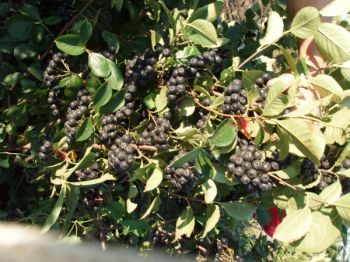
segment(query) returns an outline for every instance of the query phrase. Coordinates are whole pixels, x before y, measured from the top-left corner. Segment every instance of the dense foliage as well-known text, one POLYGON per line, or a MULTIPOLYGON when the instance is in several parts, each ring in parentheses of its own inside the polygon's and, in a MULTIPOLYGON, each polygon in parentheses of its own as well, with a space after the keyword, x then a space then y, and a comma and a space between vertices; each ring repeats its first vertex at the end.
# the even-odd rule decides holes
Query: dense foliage
POLYGON ((284 3, 276 1, 263 1, 247 10, 243 20, 234 20, 234 12, 221 1, 172 1, 150 0, 61 1, 33 0, 0 3, 0 219, 41 225, 43 233, 53 228, 70 240, 95 238, 102 242, 136 246, 146 250, 155 247, 164 248, 171 254, 194 254, 198 260, 237 261, 253 258, 267 261, 293 259, 305 261, 314 253, 321 253, 320 259, 329 259, 334 253, 330 247, 339 239, 346 223, 350 221, 350 196, 349 192, 350 160, 349 126, 350 120, 350 31, 349 20, 339 18, 350 10, 349 4, 337 0, 320 11, 311 7, 303 8, 292 21, 281 19, 286 15, 284 3), (324 68, 310 71, 306 59, 297 56, 296 47, 297 39, 313 36, 317 47, 328 62, 324 68), (276 216, 283 220, 276 230, 269 229, 276 216), (321 16, 339 17, 332 23, 321 23, 321 16))

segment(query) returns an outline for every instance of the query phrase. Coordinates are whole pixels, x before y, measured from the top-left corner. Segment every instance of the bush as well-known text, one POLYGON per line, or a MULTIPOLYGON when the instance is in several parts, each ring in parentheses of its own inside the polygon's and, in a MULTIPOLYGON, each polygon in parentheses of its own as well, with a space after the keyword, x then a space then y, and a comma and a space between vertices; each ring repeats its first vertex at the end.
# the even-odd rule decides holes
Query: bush
POLYGON ((43 233, 54 228, 67 238, 96 238, 103 242, 137 246, 144 250, 154 247, 164 248, 171 254, 194 253, 198 260, 214 259, 220 261, 253 259, 270 260, 294 258, 309 259, 312 254, 323 252, 323 257, 332 257, 337 251, 331 248, 340 236, 344 224, 349 221, 350 202, 348 193, 350 172, 349 136, 350 37, 348 20, 338 20, 334 23, 321 23, 320 16, 339 16, 348 11, 335 2, 320 11, 310 7, 303 8, 290 23, 282 18, 285 14, 285 6, 275 1, 265 1, 263 6, 256 4, 245 12, 245 20, 230 21, 234 12, 221 1, 122 1, 33 1, 24 3, 6 2, 0 3, 0 60, 0 161, 1 219, 41 225, 43 233), (307 61, 296 53, 296 39, 313 36, 317 47, 327 60, 327 66, 316 71, 310 71, 307 61))

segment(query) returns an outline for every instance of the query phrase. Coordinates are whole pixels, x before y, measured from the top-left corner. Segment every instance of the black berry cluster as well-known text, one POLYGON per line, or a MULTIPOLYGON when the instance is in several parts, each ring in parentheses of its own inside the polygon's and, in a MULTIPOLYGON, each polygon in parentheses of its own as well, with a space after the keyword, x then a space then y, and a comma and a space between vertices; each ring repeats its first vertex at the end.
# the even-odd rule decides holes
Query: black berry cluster
POLYGON ((175 186, 176 190, 184 193, 188 193, 191 191, 195 184, 197 180, 197 178, 192 171, 193 166, 188 163, 186 163, 182 166, 177 168, 169 166, 165 168, 165 177, 169 182, 175 186))
POLYGON ((244 114, 247 110, 247 97, 246 90, 242 88, 240 79, 235 79, 229 84, 225 90, 224 95, 224 103, 222 107, 222 109, 223 113, 228 114, 244 114))
MULTIPOLYGON (((155 123, 152 122, 147 125, 146 129, 142 132, 140 142, 140 144, 145 145, 152 145, 157 147, 157 149, 163 151, 163 150, 167 150, 169 148, 168 135, 171 127, 170 123, 168 119, 164 117, 159 117, 155 119, 155 123)), ((168 112, 166 115, 168 116, 168 112)))
POLYGON ((51 114, 56 117, 57 116, 58 116, 60 112, 59 111, 58 105, 59 101, 59 98, 61 94, 61 90, 59 86, 55 86, 50 90, 48 94, 48 98, 47 101, 50 106, 51 114))
POLYGON ((269 74, 265 73, 255 81, 255 87, 257 87, 259 91, 259 96, 256 101, 262 108, 266 99, 268 90, 267 85, 268 81, 272 78, 271 77, 269 74))
POLYGON ((78 181, 85 181, 94 179, 98 178, 99 174, 100 167, 98 163, 95 163, 95 164, 88 168, 82 169, 84 170, 79 170, 75 171, 73 175, 76 179, 78 181))
POLYGON ((178 66, 173 69, 170 77, 166 84, 168 89, 167 92, 168 106, 171 110, 175 110, 178 108, 177 104, 177 100, 183 97, 186 93, 186 87, 188 79, 195 76, 197 70, 191 70, 191 68, 187 68, 183 66, 178 66))
POLYGON ((128 63, 126 67, 125 77, 128 79, 127 90, 132 94, 136 92, 138 86, 143 86, 148 82, 146 81, 154 80, 156 76, 155 71, 155 66, 157 62, 158 58, 158 53, 148 48, 142 56, 136 56, 131 60, 128 63))
POLYGON ((162 228, 157 228, 153 236, 152 241, 154 245, 155 246, 160 248, 168 246, 171 242, 171 241, 174 237, 174 233, 173 232, 169 232, 166 230, 162 228))
POLYGON ((131 145, 134 141, 131 135, 127 134, 122 135, 124 136, 115 139, 114 143, 108 153, 108 162, 109 166, 116 174, 123 173, 127 172, 130 168, 134 161, 134 158, 135 150, 131 145))
POLYGON ((103 142, 105 145, 109 145, 113 144, 115 140, 119 135, 118 128, 117 130, 118 124, 120 119, 115 115, 117 114, 111 114, 104 116, 102 120, 102 129, 100 132, 101 137, 103 142))
POLYGON ((227 166, 230 173, 243 184, 260 189, 262 191, 270 190, 273 186, 273 182, 271 181, 270 177, 267 173, 271 171, 276 171, 280 169, 279 164, 276 162, 263 161, 264 155, 262 151, 257 149, 253 142, 242 139, 240 139, 238 143, 239 144, 238 148, 239 150, 229 158, 230 162, 227 166))
POLYGON ((77 92, 77 99, 72 101, 69 105, 66 116, 65 129, 65 133, 67 137, 67 143, 70 143, 74 141, 75 136, 79 122, 87 113, 88 115, 88 109, 91 98, 90 99, 89 93, 87 89, 84 89, 77 92))
POLYGON ((38 152, 38 156, 41 162, 44 162, 48 160, 48 156, 52 151, 52 144, 50 140, 44 138, 43 140, 42 138, 41 146, 39 148, 38 152))
POLYGON ((301 173, 303 180, 304 183, 310 183, 314 181, 321 175, 319 184, 317 185, 317 189, 322 190, 324 189, 336 181, 336 177, 324 171, 319 170, 319 169, 323 169, 327 170, 327 169, 331 168, 332 164, 329 158, 325 156, 323 156, 320 161, 320 165, 316 166, 311 160, 307 159, 306 159, 302 162, 301 169, 301 173))
MULTIPOLYGON (((213 50, 209 51, 206 51, 201 54, 190 59, 190 63, 191 67, 198 69, 203 69, 214 65, 218 65, 222 63, 222 57, 218 54, 217 50, 213 50)), ((198 75, 196 76, 201 76, 199 75, 198 75)))
POLYGON ((154 48, 155 50, 158 54, 158 55, 162 55, 164 57, 169 57, 171 55, 171 51, 170 46, 166 44, 167 45, 162 45, 158 43, 157 43, 154 48))
MULTIPOLYGON (((203 128, 205 127, 207 123, 209 118, 208 117, 207 112, 201 109, 199 109, 198 112, 199 118, 196 124, 197 127, 199 128, 203 128)), ((204 97, 200 102, 203 106, 208 107, 211 105, 211 101, 209 97, 204 97)))
POLYGON ((58 52, 53 54, 51 59, 49 60, 48 65, 44 71, 44 82, 46 86, 50 88, 56 86, 58 83, 58 72, 59 74, 61 60, 68 57, 68 54, 60 52, 58 52))

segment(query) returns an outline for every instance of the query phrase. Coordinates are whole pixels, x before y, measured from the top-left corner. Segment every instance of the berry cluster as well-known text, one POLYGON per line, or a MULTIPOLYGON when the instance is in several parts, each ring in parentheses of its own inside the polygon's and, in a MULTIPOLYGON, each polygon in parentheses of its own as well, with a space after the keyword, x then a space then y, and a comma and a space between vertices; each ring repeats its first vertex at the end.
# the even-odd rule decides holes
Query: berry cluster
POLYGON ((155 50, 158 54, 159 55, 161 55, 166 58, 170 56, 171 52, 170 46, 168 45, 162 45, 158 43, 157 43, 154 48, 155 50))
POLYGON ((68 57, 68 54, 60 52, 58 52, 54 54, 53 55, 50 61, 49 59, 48 65, 44 71, 44 82, 46 86, 50 88, 55 86, 58 82, 58 78, 59 64, 61 61, 63 59, 68 57))
POLYGON ((318 183, 317 189, 322 190, 324 189, 336 181, 336 177, 324 171, 320 171, 319 169, 327 169, 331 168, 332 164, 330 160, 325 156, 323 156, 320 161, 320 165, 318 167, 311 161, 312 160, 306 159, 302 162, 301 169, 301 173, 303 180, 304 183, 310 183, 316 180, 321 174, 319 185, 318 183))
POLYGON ((51 112, 52 115, 56 117, 57 116, 59 115, 59 111, 58 106, 59 99, 61 92, 61 90, 59 86, 55 86, 50 90, 48 94, 48 98, 47 101, 50 106, 51 112))
POLYGON ((156 76, 155 71, 155 66, 157 62, 158 58, 158 53, 148 48, 142 56, 136 56, 127 63, 126 69, 125 76, 127 80, 128 78, 127 91, 133 94, 137 91, 137 86, 143 86, 148 82, 146 81, 154 80, 156 76))
MULTIPOLYGON (((147 145, 153 145, 157 147, 157 149, 163 151, 163 150, 167 150, 169 148, 168 135, 169 132, 171 127, 170 123, 168 119, 164 117, 159 117, 155 119, 155 123, 150 122, 144 131, 143 131, 141 135, 140 144, 147 145)), ((165 116, 170 116, 170 114, 166 112, 165 116)))
POLYGON ((222 107, 222 109, 223 113, 228 114, 244 114, 247 110, 247 97, 246 90, 242 88, 240 79, 235 79, 229 84, 225 90, 224 103, 222 107))
POLYGON ((88 112, 89 103, 91 99, 89 95, 88 89, 84 89, 77 92, 77 99, 72 101, 69 105, 66 116, 65 129, 65 133, 67 137, 67 143, 71 143, 74 139, 76 132, 79 120, 81 120, 88 112))
POLYGON ((185 163, 182 167, 174 168, 176 167, 171 167, 169 166, 165 168, 165 173, 166 173, 165 177, 169 182, 175 186, 176 190, 185 193, 189 193, 192 189, 197 181, 197 177, 193 174, 192 170, 192 166, 188 163, 185 163))
MULTIPOLYGON (((117 129, 117 125, 118 125, 120 119, 118 118, 116 114, 110 114, 105 116, 104 116, 102 120, 102 129, 100 132, 101 137, 103 142, 105 145, 109 145, 113 144, 114 140, 118 137, 119 133, 117 129)), ((119 113, 118 116, 120 115, 119 113)))
POLYGON ((249 187, 254 187, 264 191, 272 189, 273 183, 267 173, 271 171, 275 171, 279 170, 279 164, 273 160, 273 162, 263 161, 264 155, 262 151, 257 149, 253 142, 242 139, 240 139, 238 143, 239 150, 229 158, 230 162, 227 166, 229 172, 237 178, 242 184, 249 185, 249 187))
POLYGON ((48 153, 49 155, 52 151, 52 144, 50 140, 46 139, 42 139, 41 146, 39 147, 38 154, 40 161, 43 162, 47 161, 48 157, 48 153))
MULTIPOLYGON (((218 65, 222 63, 222 59, 220 55, 219 56, 217 50, 210 50, 212 51, 207 51, 203 52, 203 54, 196 56, 190 59, 190 63, 191 67, 198 69, 203 69, 214 65, 218 65)), ((201 75, 196 75, 199 76, 201 75)))
MULTIPOLYGON (((208 117, 207 112, 201 109, 200 108, 198 112, 199 118, 199 119, 196 124, 197 127, 200 128, 204 128, 206 125, 209 118, 208 117)), ((211 101, 209 97, 205 97, 205 98, 200 101, 202 102, 200 102, 203 106, 208 107, 211 105, 211 101)))
POLYGON ((259 92, 259 96, 256 101, 262 108, 266 99, 268 90, 267 88, 267 84, 271 77, 269 74, 265 73, 255 81, 255 87, 258 88, 259 92))
POLYGON ((128 171, 133 163, 134 159, 135 149, 130 145, 133 141, 134 143, 132 136, 128 134, 124 134, 123 136, 116 139, 115 139, 114 143, 111 147, 111 149, 108 153, 108 162, 109 166, 116 174, 120 173, 124 173, 128 171))
POLYGON ((99 174, 100 167, 98 163, 95 163, 95 164, 88 168, 86 168, 82 170, 78 170, 74 172, 73 176, 75 176, 77 181, 85 181, 94 179, 98 178, 99 174))
POLYGON ((171 241, 174 237, 174 233, 168 231, 162 228, 157 228, 155 232, 154 233, 152 240, 153 243, 156 247, 161 248, 166 246, 171 243, 171 241))

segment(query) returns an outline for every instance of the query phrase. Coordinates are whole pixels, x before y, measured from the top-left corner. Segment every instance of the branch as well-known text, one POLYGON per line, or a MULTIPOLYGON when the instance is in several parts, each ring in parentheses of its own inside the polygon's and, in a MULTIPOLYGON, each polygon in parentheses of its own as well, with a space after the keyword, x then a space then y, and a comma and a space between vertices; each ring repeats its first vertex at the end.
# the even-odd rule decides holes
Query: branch
MULTIPOLYGON (((72 19, 68 21, 65 25, 60 31, 55 38, 56 39, 60 36, 64 34, 75 21, 82 15, 85 11, 94 1, 95 0, 88 0, 84 7, 72 18, 72 19)), ((42 60, 47 56, 54 45, 54 40, 39 59, 42 60)))

